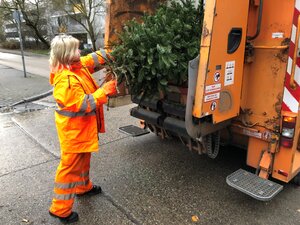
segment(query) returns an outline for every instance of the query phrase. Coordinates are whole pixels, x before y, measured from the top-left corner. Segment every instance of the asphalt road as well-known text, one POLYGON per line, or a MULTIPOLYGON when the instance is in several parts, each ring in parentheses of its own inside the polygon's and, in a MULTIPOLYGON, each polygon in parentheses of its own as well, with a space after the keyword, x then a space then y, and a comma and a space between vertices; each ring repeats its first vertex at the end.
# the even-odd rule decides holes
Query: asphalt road
MULTIPOLYGON (((93 155, 92 159, 91 176, 94 183, 101 184, 105 194, 91 198, 77 199, 74 209, 80 214, 80 225, 113 224, 117 225, 138 224, 153 225, 212 224, 287 225, 295 225, 300 224, 300 188, 292 184, 284 184, 284 189, 276 198, 269 202, 260 202, 227 186, 225 180, 227 175, 240 168, 246 168, 245 163, 246 155, 244 151, 236 148, 223 148, 220 155, 215 161, 190 151, 177 140, 173 139, 162 140, 152 133, 139 137, 132 137, 119 132, 118 127, 130 124, 137 124, 137 120, 129 116, 129 109, 134 105, 127 105, 105 111, 107 133, 100 137, 100 152, 93 155)), ((0 169, 0 224, 10 225, 21 224, 54 224, 60 224, 48 215, 47 211, 51 200, 54 174, 59 161, 59 148, 54 123, 53 108, 34 112, 11 115, 0 115, 0 136, 1 140, 0 169)))
MULTIPOLYGON (((44 77, 48 78, 49 76, 49 56, 44 55, 30 54, 26 53, 24 57, 25 65, 26 72, 44 77)), ((18 51, 14 51, 16 54, 5 52, 0 52, 0 65, 4 65, 15 69, 23 71, 23 67, 22 58, 19 52, 18 51)))

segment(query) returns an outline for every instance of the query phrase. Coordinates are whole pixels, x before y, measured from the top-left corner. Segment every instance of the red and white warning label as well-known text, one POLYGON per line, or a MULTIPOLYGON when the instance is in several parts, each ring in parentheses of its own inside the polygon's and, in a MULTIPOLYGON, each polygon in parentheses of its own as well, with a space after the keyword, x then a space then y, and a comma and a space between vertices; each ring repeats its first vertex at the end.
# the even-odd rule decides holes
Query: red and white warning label
POLYGON ((210 94, 205 96, 204 101, 204 102, 208 102, 219 99, 220 97, 220 93, 213 93, 215 94, 210 94))
POLYGON ((219 83, 217 84, 209 85, 205 87, 205 93, 219 92, 221 89, 221 84, 219 83))

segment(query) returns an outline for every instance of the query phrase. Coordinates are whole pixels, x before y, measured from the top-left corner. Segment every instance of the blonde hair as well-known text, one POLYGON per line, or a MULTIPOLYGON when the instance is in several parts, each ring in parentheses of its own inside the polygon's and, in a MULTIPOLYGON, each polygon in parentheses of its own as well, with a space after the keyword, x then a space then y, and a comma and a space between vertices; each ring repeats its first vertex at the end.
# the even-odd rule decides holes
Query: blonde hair
POLYGON ((79 40, 75 38, 70 35, 62 34, 60 34, 55 37, 51 42, 51 47, 49 63, 50 63, 50 68, 52 72, 55 72, 60 70, 65 66, 67 66, 71 64, 73 59, 78 53, 79 44, 79 40))

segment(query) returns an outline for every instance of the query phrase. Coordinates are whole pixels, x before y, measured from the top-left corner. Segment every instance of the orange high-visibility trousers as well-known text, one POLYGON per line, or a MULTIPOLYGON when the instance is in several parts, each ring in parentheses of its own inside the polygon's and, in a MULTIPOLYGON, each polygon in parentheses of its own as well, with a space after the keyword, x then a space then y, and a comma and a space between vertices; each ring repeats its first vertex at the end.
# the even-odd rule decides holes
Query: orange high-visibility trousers
POLYGON ((74 202, 75 195, 84 193, 92 189, 92 183, 89 179, 89 174, 91 153, 62 153, 61 160, 56 173, 54 188, 54 194, 51 207, 50 208, 50 212, 58 216, 62 217, 66 217, 70 215, 72 211, 72 207, 74 202))

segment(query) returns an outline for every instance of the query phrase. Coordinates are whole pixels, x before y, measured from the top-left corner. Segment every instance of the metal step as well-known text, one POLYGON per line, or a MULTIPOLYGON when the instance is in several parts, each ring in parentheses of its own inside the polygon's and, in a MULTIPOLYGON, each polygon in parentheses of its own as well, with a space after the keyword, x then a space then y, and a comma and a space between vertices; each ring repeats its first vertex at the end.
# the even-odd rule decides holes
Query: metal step
POLYGON ((126 125, 128 126, 120 127, 119 130, 120 131, 127 134, 134 136, 139 136, 144 135, 150 133, 150 131, 146 129, 143 129, 139 127, 132 125, 126 125))
POLYGON ((228 185, 254 198, 261 201, 268 201, 270 200, 280 192, 283 188, 283 186, 272 181, 261 178, 254 174, 249 172, 242 169, 239 169, 233 173, 228 176, 227 175, 226 181, 228 185))

